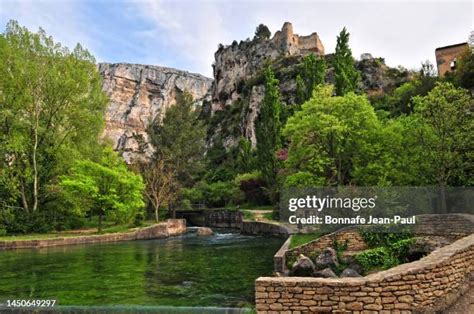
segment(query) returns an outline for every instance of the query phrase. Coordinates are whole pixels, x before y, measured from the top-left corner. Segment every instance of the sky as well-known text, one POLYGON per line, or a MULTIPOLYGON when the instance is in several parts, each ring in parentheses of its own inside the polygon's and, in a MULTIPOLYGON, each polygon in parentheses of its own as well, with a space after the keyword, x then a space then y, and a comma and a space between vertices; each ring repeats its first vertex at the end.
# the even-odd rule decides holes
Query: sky
POLYGON ((0 30, 3 31, 7 22, 12 18, 35 32, 40 26, 56 40, 71 48, 78 42, 91 51, 99 62, 126 62, 165 66, 198 73, 212 77, 212 64, 218 43, 231 44, 234 39, 238 41, 253 37, 256 26, 261 23, 266 24, 273 33, 281 28, 285 21, 292 22, 294 32, 300 35, 307 35, 316 31, 324 44, 326 53, 334 52, 337 35, 345 26, 350 33, 350 44, 354 57, 359 58, 361 53, 370 53, 375 57, 383 57, 390 66, 401 65, 410 69, 419 68, 423 60, 431 60, 434 64, 434 51, 437 47, 466 42, 470 32, 474 29, 474 1, 435 1, 409 0, 391 1, 382 0, 362 1, 295 1, 255 0, 251 1, 227 0, 177 0, 171 1, 147 0, 0 0, 0 30))

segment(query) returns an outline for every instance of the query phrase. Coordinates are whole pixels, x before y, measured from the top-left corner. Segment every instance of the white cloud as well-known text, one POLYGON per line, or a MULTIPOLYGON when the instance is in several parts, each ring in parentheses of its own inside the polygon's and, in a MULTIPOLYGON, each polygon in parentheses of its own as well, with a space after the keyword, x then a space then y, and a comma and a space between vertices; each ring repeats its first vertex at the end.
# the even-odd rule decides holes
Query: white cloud
POLYGON ((83 16, 80 3, 72 1, 39 1, 31 0, 11 1, 2 1, 0 13, 0 21, 4 24, 11 19, 17 20, 21 25, 29 28, 30 30, 35 31, 40 27, 42 28, 57 41, 72 49, 78 42, 94 52, 94 48, 101 44, 97 39, 90 35, 90 29, 91 25, 87 22, 87 17, 83 16))
POLYGON ((292 22, 296 33, 304 35, 316 31, 320 35, 327 52, 334 52, 337 34, 345 25, 351 33, 351 46, 356 59, 362 53, 369 52, 376 56, 384 57, 390 66, 402 65, 409 68, 419 67, 421 61, 428 59, 434 62, 434 48, 465 41, 472 27, 473 15, 471 2, 435 1, 354 1, 335 2, 315 1, 198 1, 194 2, 186 1, 169 2, 165 1, 140 3, 142 14, 153 21, 157 28, 149 35, 163 42, 170 49, 175 49, 176 58, 184 58, 191 62, 193 69, 209 75, 210 64, 213 60, 213 53, 220 42, 228 44, 234 39, 239 40, 253 36, 253 31, 258 24, 262 22, 268 25, 273 32, 279 29, 286 20, 292 22))
MULTIPOLYGON (((212 75, 211 65, 213 61, 213 56, 219 42, 224 42, 230 40, 233 36, 226 30, 226 21, 222 14, 219 6, 212 2, 185 2, 152 1, 148 2, 137 2, 133 3, 138 11, 146 20, 155 26, 141 33, 141 35, 149 41, 150 48, 154 46, 161 46, 161 51, 171 52, 173 58, 182 60, 191 66, 187 70, 198 72, 209 76, 212 75)), ((150 54, 157 53, 152 49, 150 49, 150 54)))

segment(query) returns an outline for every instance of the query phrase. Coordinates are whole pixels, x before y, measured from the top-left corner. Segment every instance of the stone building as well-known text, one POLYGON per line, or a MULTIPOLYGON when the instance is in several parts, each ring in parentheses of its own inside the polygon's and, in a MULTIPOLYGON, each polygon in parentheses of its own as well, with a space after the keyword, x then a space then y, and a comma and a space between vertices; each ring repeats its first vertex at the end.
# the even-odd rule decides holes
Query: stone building
POLYGON ((469 47, 467 43, 461 43, 459 44, 451 45, 437 48, 435 51, 436 60, 438 71, 438 75, 441 77, 445 75, 448 72, 454 71, 456 68, 456 64, 457 60, 465 48, 469 47))

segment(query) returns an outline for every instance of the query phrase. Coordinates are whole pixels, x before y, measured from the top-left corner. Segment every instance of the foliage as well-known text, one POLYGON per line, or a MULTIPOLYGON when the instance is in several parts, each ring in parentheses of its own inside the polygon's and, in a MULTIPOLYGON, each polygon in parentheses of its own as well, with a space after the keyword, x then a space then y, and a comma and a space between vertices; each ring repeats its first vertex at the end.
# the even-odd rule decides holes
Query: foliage
POLYGON ((337 38, 337 42, 336 46, 334 59, 335 81, 335 91, 337 95, 341 96, 347 93, 356 91, 360 78, 360 74, 355 67, 354 62, 352 55, 351 49, 349 47, 349 34, 345 27, 344 27, 337 38))
POLYGON ((400 240, 393 242, 393 239, 397 237, 397 234, 393 233, 388 236, 393 238, 387 241, 391 243, 383 246, 379 246, 362 252, 355 255, 355 259, 362 268, 365 273, 373 269, 381 268, 383 269, 387 269, 408 261, 408 256, 409 246, 413 243, 414 239, 412 238, 404 238, 401 235, 400 240))
POLYGON ((150 141, 156 150, 153 159, 164 159, 174 172, 178 181, 181 185, 190 186, 195 182, 197 177, 204 169, 203 159, 205 147, 205 136, 206 130, 204 124, 199 118, 199 111, 195 110, 192 97, 187 91, 179 96, 176 104, 167 109, 162 115, 158 115, 148 129, 148 133, 150 137, 150 141))
POLYGON ((109 218, 117 223, 131 222, 135 217, 144 207, 142 196, 144 185, 141 177, 128 170, 123 160, 110 148, 104 148, 102 157, 98 163, 90 160, 79 160, 71 170, 69 174, 61 177, 60 184, 67 202, 78 212, 88 211, 99 216, 99 232, 101 229, 102 216, 106 215, 109 218))
POLYGON ((454 79, 457 84, 462 87, 468 89, 474 89, 474 53, 473 48, 469 47, 465 47, 467 48, 461 54, 457 63, 457 67, 454 73, 454 79))
POLYGON ((369 228, 362 228, 361 234, 365 242, 369 248, 373 248, 381 246, 391 246, 400 241, 412 238, 413 236, 410 232, 390 232, 390 229, 373 231, 369 228))
POLYGON ((214 207, 225 207, 231 204, 235 200, 238 195, 239 191, 237 186, 232 181, 224 182, 218 182, 209 184, 208 189, 207 198, 209 206, 214 207))
POLYGON ((430 132, 419 139, 423 147, 423 156, 431 164, 434 171, 432 181, 440 186, 445 186, 449 184, 460 185, 472 185, 472 178, 469 174, 472 169, 472 153, 474 140, 473 136, 474 132, 474 120, 471 113, 472 107, 472 99, 467 91, 463 89, 454 87, 451 83, 437 83, 435 88, 424 97, 418 96, 414 98, 415 108, 415 113, 418 114, 425 123, 430 132))
POLYGON ((239 187, 240 191, 242 191, 245 202, 250 205, 254 205, 259 206, 269 204, 269 200, 264 191, 265 187, 265 183, 262 178, 261 171, 254 171, 250 173, 238 174, 235 179, 235 184, 239 187))
POLYGON ((262 102, 260 112, 256 123, 257 155, 258 169, 262 172, 262 176, 266 184, 270 187, 275 186, 278 166, 278 161, 276 155, 276 150, 281 146, 280 121, 280 112, 281 108, 279 87, 279 83, 270 67, 267 67, 265 74, 265 94, 262 102))
POLYGON ((318 85, 323 84, 324 82, 326 71, 326 66, 325 61, 322 57, 317 57, 312 53, 304 58, 298 74, 296 80, 297 89, 296 92, 297 103, 300 104, 304 102, 310 98, 314 89, 318 85))
MULTIPOLYGON (((394 90, 387 100, 389 107, 392 116, 398 116, 402 114, 410 114, 413 112, 414 108, 413 98, 416 96, 424 96, 428 94, 435 86, 437 78, 430 75, 423 75, 421 74, 414 77, 414 79, 409 82, 403 84, 394 90)), ((428 70, 421 70, 424 71, 430 71, 428 70)))
POLYGON ((100 75, 97 71, 94 58, 78 44, 72 52, 58 43, 41 29, 36 33, 31 32, 14 21, 9 21, 4 33, 0 35, 0 115, 0 197, 10 211, 16 226, 7 228, 31 232, 34 224, 39 229, 61 228, 68 224, 68 219, 74 215, 61 208, 60 199, 58 195, 58 178, 69 170, 77 160, 85 158, 94 158, 98 145, 98 138, 103 126, 103 113, 108 100, 102 90, 100 75), (57 224, 47 222, 52 216, 58 217, 57 224))
POLYGON ((208 149, 206 155, 206 169, 205 178, 207 182, 229 181, 234 179, 239 167, 245 168, 249 165, 245 164, 238 167, 236 165, 237 153, 238 153, 237 149, 233 148, 226 148, 221 137, 217 136, 213 144, 208 149))
POLYGON ((252 147, 251 143, 247 138, 241 137, 239 141, 236 161, 236 165, 239 173, 245 173, 253 171, 256 167, 256 160, 255 151, 252 147))
POLYGON ((219 181, 211 183, 207 183, 202 181, 196 184, 193 188, 188 188, 182 189, 181 198, 189 204, 201 204, 211 208, 220 207, 226 207, 233 204, 239 203, 241 200, 240 192, 237 184, 233 181, 219 181))
POLYGON ((348 184, 352 183, 363 184, 354 173, 360 173, 369 165, 373 152, 372 143, 381 126, 372 107, 365 97, 349 93, 342 97, 332 97, 332 86, 316 87, 312 98, 302 105, 302 109, 289 119, 283 133, 289 140, 288 159, 285 166, 298 175, 288 177, 286 184, 294 183, 299 184, 308 182, 326 185, 348 184))
POLYGON ((259 24, 256 29, 255 34, 255 38, 258 39, 266 39, 270 38, 271 34, 271 33, 269 29, 266 25, 262 24, 259 24))

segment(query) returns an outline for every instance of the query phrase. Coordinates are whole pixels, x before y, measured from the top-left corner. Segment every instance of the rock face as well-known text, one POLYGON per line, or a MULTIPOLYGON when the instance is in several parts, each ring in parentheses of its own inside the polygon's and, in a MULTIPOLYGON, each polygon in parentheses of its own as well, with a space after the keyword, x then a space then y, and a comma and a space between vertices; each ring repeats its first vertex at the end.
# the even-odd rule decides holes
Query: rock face
MULTIPOLYGON (((300 57, 313 53, 317 55, 324 55, 324 47, 317 33, 313 33, 307 36, 294 35, 292 23, 285 22, 281 31, 277 31, 271 39, 257 38, 239 42, 235 41, 229 46, 221 46, 215 54, 214 73, 214 82, 212 90, 212 105, 211 110, 212 114, 225 108, 239 101, 246 104, 241 109, 240 133, 251 140, 252 144, 256 143, 254 128, 254 122, 257 116, 264 91, 261 80, 262 69, 266 61, 271 61, 277 65, 280 61, 285 61, 284 67, 289 68, 297 62, 300 57)), ((281 80, 281 95, 293 94, 295 88, 294 77, 290 80, 281 80)), ((227 141, 226 146, 232 146, 236 136, 227 137, 223 136, 227 141)), ((228 121, 221 124, 228 124, 228 121)), ((219 127, 215 130, 219 132, 219 127)))
POLYGON ((98 65, 98 69, 103 78, 103 89, 109 96, 111 101, 106 113, 106 124, 103 136, 111 140, 115 149, 122 152, 125 160, 129 162, 138 155, 149 154, 152 150, 147 141, 146 127, 158 114, 162 115, 166 109, 175 104, 177 96, 184 91, 191 93, 194 99, 199 102, 205 98, 212 84, 212 79, 200 75, 165 67, 122 63, 114 64, 102 63, 98 65))
POLYGON ((283 26, 281 31, 276 32, 272 39, 258 39, 242 41, 238 45, 236 41, 231 45, 226 47, 221 46, 215 54, 214 76, 215 80, 212 94, 213 110, 218 110, 238 99, 242 88, 246 80, 261 71, 262 66, 267 59, 274 60, 278 58, 296 55, 305 55, 310 53, 314 53, 318 55, 324 55, 324 48, 321 41, 316 33, 306 36, 300 36, 293 33, 293 25, 287 21, 283 26))

